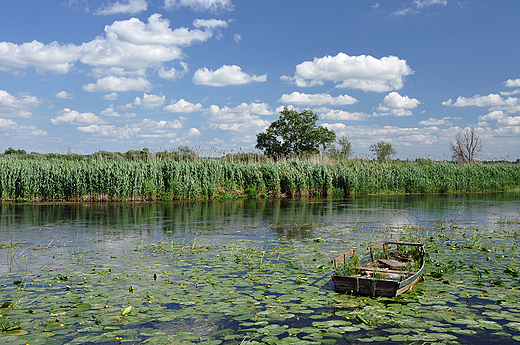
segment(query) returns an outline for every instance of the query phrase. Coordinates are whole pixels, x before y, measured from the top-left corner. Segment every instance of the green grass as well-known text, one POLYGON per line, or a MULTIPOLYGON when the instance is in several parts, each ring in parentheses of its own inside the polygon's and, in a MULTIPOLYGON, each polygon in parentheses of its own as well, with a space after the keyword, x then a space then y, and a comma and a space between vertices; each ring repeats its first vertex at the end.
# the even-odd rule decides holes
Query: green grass
POLYGON ((0 160, 0 200, 21 202, 36 201, 114 201, 155 200, 167 202, 173 200, 221 200, 258 197, 329 198, 368 194, 441 193, 507 191, 520 190, 520 164, 501 163, 468 165, 426 161, 418 163, 400 162, 380 162, 357 160, 287 160, 276 162, 255 160, 207 159, 186 160, 182 161, 171 159, 145 161, 84 159, 80 160, 53 159, 45 158, 25 159, 2 156, 0 160))

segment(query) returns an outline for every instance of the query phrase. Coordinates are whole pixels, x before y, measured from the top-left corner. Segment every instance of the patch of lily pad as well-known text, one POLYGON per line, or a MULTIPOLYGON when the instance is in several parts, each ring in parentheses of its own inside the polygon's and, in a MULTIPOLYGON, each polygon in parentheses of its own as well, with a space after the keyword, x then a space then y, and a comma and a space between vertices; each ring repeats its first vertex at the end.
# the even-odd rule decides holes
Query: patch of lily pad
POLYGON ((108 247, 78 251, 72 243, 34 250, 24 248, 24 261, 46 254, 50 265, 40 266, 34 264, 24 270, 0 277, 0 342, 16 344, 115 344, 132 343, 155 344, 280 344, 449 343, 473 344, 486 343, 491 339, 498 343, 520 340, 519 232, 512 230, 489 230, 458 227, 443 229, 432 226, 428 228, 409 228, 402 232, 401 239, 425 242, 428 254, 425 280, 414 287, 410 293, 394 298, 360 297, 335 293, 330 279, 332 258, 355 247, 362 248, 388 238, 384 232, 363 236, 353 231, 334 237, 339 231, 330 231, 329 238, 291 239, 283 238, 269 242, 238 240, 220 243, 197 240, 192 243, 165 241, 154 243, 135 242, 134 247, 116 254, 108 247))

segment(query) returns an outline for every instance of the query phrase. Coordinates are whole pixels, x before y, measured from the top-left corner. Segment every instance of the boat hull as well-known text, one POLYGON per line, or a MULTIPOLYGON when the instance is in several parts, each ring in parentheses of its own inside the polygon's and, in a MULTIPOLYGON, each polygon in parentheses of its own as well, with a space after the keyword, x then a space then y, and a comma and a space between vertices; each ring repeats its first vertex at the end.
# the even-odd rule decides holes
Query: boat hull
MULTIPOLYGON (((347 293, 357 295, 372 296, 377 297, 381 296, 386 297, 395 297, 407 292, 416 284, 421 281, 425 263, 423 245, 419 243, 415 244, 394 242, 386 242, 385 244, 414 245, 422 247, 421 256, 421 265, 419 270, 402 281, 398 281, 386 279, 381 279, 359 276, 347 276, 333 275, 332 278, 336 292, 341 293, 347 293)), ((338 262, 346 260, 346 255, 350 255, 354 252, 352 251, 342 255, 335 259, 334 260, 336 267, 338 262)), ((361 262, 362 266, 370 261, 370 260, 366 259, 361 262)))

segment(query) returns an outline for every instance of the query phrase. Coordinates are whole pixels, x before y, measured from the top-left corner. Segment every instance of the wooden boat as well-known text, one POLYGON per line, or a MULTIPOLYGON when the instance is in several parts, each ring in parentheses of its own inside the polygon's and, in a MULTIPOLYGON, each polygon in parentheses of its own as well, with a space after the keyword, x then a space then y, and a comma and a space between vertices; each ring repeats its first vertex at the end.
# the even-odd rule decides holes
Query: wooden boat
POLYGON ((335 272, 332 277, 337 292, 359 295, 394 297, 406 292, 422 278, 425 263, 424 256, 425 252, 423 243, 415 243, 395 241, 389 241, 382 244, 369 247, 370 255, 358 259, 356 250, 352 250, 333 259, 335 272))

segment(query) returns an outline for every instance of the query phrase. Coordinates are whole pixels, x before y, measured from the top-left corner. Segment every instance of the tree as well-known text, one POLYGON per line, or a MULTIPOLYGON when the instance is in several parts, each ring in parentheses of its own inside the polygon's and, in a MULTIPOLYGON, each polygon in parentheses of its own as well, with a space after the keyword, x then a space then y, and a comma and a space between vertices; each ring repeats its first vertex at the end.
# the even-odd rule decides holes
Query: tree
POLYGON ((7 148, 4 152, 4 154, 16 154, 16 150, 14 148, 11 147, 7 148))
POLYGON ((354 152, 353 153, 352 143, 347 139, 348 138, 344 136, 336 140, 337 145, 332 145, 329 149, 329 153, 334 156, 341 157, 348 159, 352 156, 354 152))
POLYGON ((381 161, 383 160, 387 160, 389 157, 397 154, 397 152, 393 146, 389 143, 382 141, 377 142, 379 143, 374 144, 369 147, 375 156, 377 160, 381 161))
POLYGON ((266 155, 275 157, 288 156, 292 154, 309 154, 318 153, 320 145, 324 148, 329 143, 334 142, 336 135, 333 131, 321 126, 317 126, 318 116, 309 110, 305 110, 300 113, 294 110, 290 110, 286 107, 280 113, 280 117, 269 126, 265 132, 257 134, 257 141, 256 148, 263 151, 266 155))
POLYGON ((479 136, 475 131, 474 128, 466 128, 466 129, 458 133, 455 137, 454 141, 450 142, 450 149, 452 152, 452 158, 456 161, 462 163, 472 163, 475 159, 479 157, 482 150, 482 142, 479 136))
POLYGON ((19 149, 17 150, 11 147, 10 147, 4 151, 4 154, 22 154, 26 154, 26 151, 22 149, 19 149))

